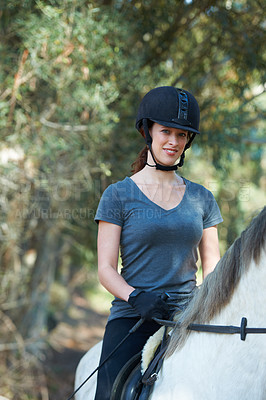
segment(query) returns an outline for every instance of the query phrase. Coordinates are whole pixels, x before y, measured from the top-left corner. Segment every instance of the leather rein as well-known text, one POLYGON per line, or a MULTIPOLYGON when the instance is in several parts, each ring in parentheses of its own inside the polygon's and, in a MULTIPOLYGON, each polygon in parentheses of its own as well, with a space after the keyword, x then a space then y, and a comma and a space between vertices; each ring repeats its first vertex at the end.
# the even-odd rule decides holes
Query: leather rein
MULTIPOLYGON (((247 327, 247 318, 242 317, 240 326, 234 326, 230 325, 226 326, 222 325, 218 325, 198 324, 194 323, 190 324, 186 329, 199 332, 205 332, 225 334, 240 334, 240 339, 244 341, 247 334, 266 334, 266 328, 255 328, 247 327)), ((173 327, 178 326, 178 323, 176 322, 165 320, 154 318, 153 320, 159 324, 165 326, 169 327, 173 327)))
MULTIPOLYGON (((189 325, 187 329, 200 332, 205 332, 227 334, 240 334, 241 340, 245 340, 247 334, 266 334, 266 328, 251 328, 247 327, 247 318, 244 317, 241 319, 241 323, 239 327, 235 326, 211 325, 205 324, 199 324, 193 323, 189 325)), ((150 364, 143 376, 142 382, 147 385, 153 385, 156 380, 163 361, 163 357, 167 348, 167 344, 161 347, 161 349, 155 358, 150 364)), ((144 321, 144 319, 140 319, 129 332, 124 338, 116 347, 106 359, 93 371, 71 395, 67 400, 71 400, 74 396, 81 388, 91 377, 107 360, 127 338, 131 333, 135 332, 144 321)), ((179 325, 177 322, 155 318, 153 318, 154 321, 161 325, 168 327, 175 327, 179 325)))
MULTIPOLYGON (((223 334, 240 334, 240 339, 245 341, 247 334, 266 334, 266 328, 251 328, 247 327, 247 318, 242 317, 240 326, 233 326, 215 325, 201 324, 191 323, 186 329, 199 332, 205 332, 223 334)), ((158 378, 158 374, 162 366, 164 355, 167 349, 169 341, 162 343, 161 348, 148 367, 144 373, 142 379, 142 383, 145 385, 152 386, 158 378)), ((155 322, 166 327, 175 327, 181 324, 176 322, 168 320, 164 320, 156 318, 152 318, 155 322)))

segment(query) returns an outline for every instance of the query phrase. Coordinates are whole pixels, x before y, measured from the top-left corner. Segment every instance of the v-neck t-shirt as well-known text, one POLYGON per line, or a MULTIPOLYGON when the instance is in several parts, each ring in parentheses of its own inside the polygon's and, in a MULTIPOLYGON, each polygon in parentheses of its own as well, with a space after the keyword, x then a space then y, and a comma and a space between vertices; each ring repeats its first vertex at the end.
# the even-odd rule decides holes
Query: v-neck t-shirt
MULTIPOLYGON (((127 177, 125 179, 107 187, 102 196, 95 217, 95 222, 104 221, 121 226, 120 249, 122 264, 121 274, 127 283, 135 288, 161 293, 166 292, 173 298, 177 297, 181 294, 189 294, 195 288, 198 256, 197 249, 203 234, 203 229, 213 226, 223 221, 219 208, 212 193, 201 185, 192 182, 183 178, 186 188, 182 199, 176 207, 167 210, 152 201, 145 195, 131 178, 127 177)), ((109 320, 122 317, 136 317, 137 315, 127 302, 115 297, 111 309, 109 320)))

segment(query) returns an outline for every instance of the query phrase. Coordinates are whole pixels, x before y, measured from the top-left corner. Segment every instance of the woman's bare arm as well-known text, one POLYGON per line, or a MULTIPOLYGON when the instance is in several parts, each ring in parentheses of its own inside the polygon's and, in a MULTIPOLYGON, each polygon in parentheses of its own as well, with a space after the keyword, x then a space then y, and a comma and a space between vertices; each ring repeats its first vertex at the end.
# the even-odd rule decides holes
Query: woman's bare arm
POLYGON ((203 230, 203 235, 201 241, 199 245, 199 250, 201 259, 203 274, 203 279, 211 272, 213 271, 216 265, 220 259, 219 242, 218 238, 217 225, 210 227, 203 230))
POLYGON ((110 223, 102 221, 99 221, 98 236, 98 273, 99 279, 101 283, 110 293, 119 298, 123 300, 127 301, 130 293, 135 289, 126 283, 126 282, 118 272, 119 242, 120 244, 121 227, 115 224, 110 223))

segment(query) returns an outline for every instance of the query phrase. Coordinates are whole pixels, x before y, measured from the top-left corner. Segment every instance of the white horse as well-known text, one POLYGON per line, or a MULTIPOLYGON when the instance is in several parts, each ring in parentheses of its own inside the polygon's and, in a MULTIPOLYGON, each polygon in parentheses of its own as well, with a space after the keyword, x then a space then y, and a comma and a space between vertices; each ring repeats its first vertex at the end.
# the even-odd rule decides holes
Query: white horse
MULTIPOLYGON (((240 325, 242 317, 247 317, 247 327, 266 328, 266 323, 266 206, 223 256, 213 272, 207 277, 180 318, 181 324, 173 330, 169 347, 163 365, 149 400, 266 400, 266 334, 247 334, 245 341, 241 340, 239 334, 227 334, 199 332, 194 332, 187 329, 191 323, 222 325, 240 325)), ((81 360, 77 370, 75 388, 80 385, 98 364, 101 347, 100 343, 87 353, 81 360)), ((96 386, 95 375, 76 395, 76 400, 93 400, 96 386)))

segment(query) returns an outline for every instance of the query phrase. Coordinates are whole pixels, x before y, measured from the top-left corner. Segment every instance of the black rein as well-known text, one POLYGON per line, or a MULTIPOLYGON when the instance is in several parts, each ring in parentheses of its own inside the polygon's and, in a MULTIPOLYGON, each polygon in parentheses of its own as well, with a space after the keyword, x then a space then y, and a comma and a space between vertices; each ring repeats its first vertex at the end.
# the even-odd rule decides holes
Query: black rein
MULTIPOLYGON (((221 333, 222 334, 240 334, 240 339, 244 341, 247 334, 266 334, 266 328, 251 328, 247 327, 247 318, 243 317, 241 320, 241 323, 239 327, 237 326, 212 325, 204 324, 199 324, 193 323, 189 325, 187 329, 199 332, 221 333)), ((174 327, 179 324, 176 322, 165 320, 154 318, 154 321, 161 325, 169 327, 174 327)))

